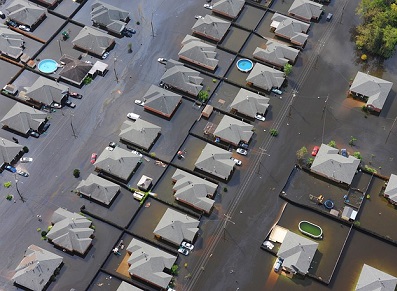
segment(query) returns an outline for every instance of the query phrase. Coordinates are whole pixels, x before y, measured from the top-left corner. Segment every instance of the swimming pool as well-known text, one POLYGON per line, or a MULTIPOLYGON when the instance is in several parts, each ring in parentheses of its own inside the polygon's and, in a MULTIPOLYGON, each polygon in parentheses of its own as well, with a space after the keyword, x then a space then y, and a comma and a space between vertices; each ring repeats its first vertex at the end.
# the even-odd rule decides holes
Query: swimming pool
POLYGON ((248 72, 252 70, 253 66, 253 62, 251 60, 247 59, 241 59, 237 61, 237 65, 236 63, 238 69, 243 72, 248 72))
POLYGON ((322 236, 323 232, 321 227, 308 221, 301 221, 299 224, 299 230, 306 235, 310 236, 310 237, 318 239, 318 238, 322 238, 322 236))
POLYGON ((57 70, 58 66, 57 62, 55 60, 49 59, 45 59, 39 62, 41 63, 38 64, 38 68, 41 72, 49 74, 54 72, 57 70))

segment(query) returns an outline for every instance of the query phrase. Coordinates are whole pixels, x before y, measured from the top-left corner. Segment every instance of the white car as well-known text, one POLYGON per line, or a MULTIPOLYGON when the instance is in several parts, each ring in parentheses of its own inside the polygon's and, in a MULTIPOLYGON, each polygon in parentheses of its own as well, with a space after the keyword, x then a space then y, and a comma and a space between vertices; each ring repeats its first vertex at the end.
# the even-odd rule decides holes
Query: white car
POLYGON ((24 31, 29 32, 30 32, 30 28, 24 25, 19 25, 18 28, 24 31))
POLYGON ((206 4, 205 3, 203 7, 208 9, 211 10, 213 9, 213 6, 207 3, 206 4))
POLYGON ((145 102, 141 100, 135 100, 134 103, 140 106, 144 106, 145 102))
POLYGON ((280 89, 274 88, 271 89, 272 92, 277 94, 280 95, 283 93, 280 89))
POLYGON ((140 157, 143 157, 143 155, 139 152, 135 150, 133 150, 130 152, 140 157))
POLYGON ((20 162, 25 163, 34 161, 33 160, 33 158, 26 157, 22 157, 20 160, 20 162))
POLYGON ((102 59, 105 59, 109 56, 109 52, 105 52, 102 56, 102 59))
POLYGON ((191 251, 191 249, 192 251, 194 247, 195 246, 187 242, 182 242, 181 246, 191 251))
POLYGON ((235 158, 231 157, 230 159, 234 161, 237 166, 241 166, 242 164, 243 163, 239 160, 235 158))
POLYGON ((128 118, 132 120, 135 121, 140 118, 140 115, 133 113, 128 113, 127 115, 127 119, 128 118))
POLYGON ((109 151, 113 151, 115 149, 113 147, 107 146, 109 147, 104 148, 109 151))
POLYGON ((240 148, 239 148, 235 151, 238 153, 245 156, 248 154, 247 150, 240 148))
POLYGON ((167 60, 166 58, 158 58, 158 62, 164 64, 168 61, 167 60))
POLYGON ((21 170, 17 170, 17 174, 21 175, 22 176, 27 177, 30 175, 28 173, 21 170))
POLYGON ((178 250, 178 252, 186 256, 189 255, 189 250, 186 249, 182 247, 181 246, 178 250))
POLYGON ((195 15, 195 19, 204 19, 204 17, 200 15, 195 15))
POLYGON ((263 115, 257 114, 256 113, 255 119, 256 119, 260 121, 265 121, 265 117, 263 115))
POLYGON ((61 105, 55 102, 53 102, 50 107, 57 109, 61 109, 63 107, 61 105))

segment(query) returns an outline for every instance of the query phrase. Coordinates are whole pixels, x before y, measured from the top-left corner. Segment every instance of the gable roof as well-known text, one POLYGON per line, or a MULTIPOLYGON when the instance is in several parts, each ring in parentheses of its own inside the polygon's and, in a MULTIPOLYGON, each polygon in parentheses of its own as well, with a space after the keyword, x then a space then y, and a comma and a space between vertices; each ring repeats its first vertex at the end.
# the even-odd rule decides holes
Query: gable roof
POLYGON ((186 67, 181 63, 174 60, 169 60, 166 65, 166 71, 161 78, 161 81, 166 84, 179 90, 187 93, 196 97, 203 87, 202 84, 203 79, 198 71, 186 67))
POLYGON ((62 208, 58 208, 53 214, 51 221, 53 225, 47 234, 47 238, 49 239, 56 245, 71 252, 76 252, 81 254, 85 254, 91 244, 92 240, 91 236, 93 235, 94 230, 90 228, 92 222, 83 216, 77 213, 73 213, 66 210, 62 208))
POLYGON ((56 82, 50 79, 40 76, 33 84, 32 86, 26 88, 26 93, 25 95, 31 99, 46 105, 50 105, 54 102, 60 104, 65 96, 69 91, 69 87, 62 84, 56 82))
POLYGON ((166 240, 179 246, 183 242, 181 241, 193 242, 194 239, 199 229, 198 226, 200 221, 183 213, 174 210, 169 207, 165 212, 163 216, 156 227, 153 232, 156 236, 160 236, 161 238, 166 240))
POLYGON ((109 30, 117 33, 121 33, 126 26, 126 22, 129 17, 129 12, 116 7, 106 3, 99 1, 97 1, 92 4, 91 9, 91 19, 93 22, 105 27, 109 30))
POLYGON ((230 106, 231 108, 236 110, 238 113, 243 114, 252 118, 255 118, 256 114, 260 114, 264 115, 269 107, 269 98, 254 93, 248 90, 241 88, 234 99, 230 106))
POLYGON ((11 129, 19 132, 23 134, 28 134, 31 129, 37 131, 42 123, 46 121, 47 114, 41 111, 28 106, 17 101, 14 105, 1 120, 1 123, 11 129))
POLYGON ((231 159, 232 153, 228 151, 218 147, 211 144, 206 144, 197 160, 196 159, 195 167, 200 170, 204 171, 210 174, 218 177, 224 179, 228 179, 230 175, 234 169, 235 162, 231 159))
POLYGON ((385 196, 395 203, 397 203, 397 175, 393 174, 391 174, 390 178, 384 191, 385 196))
POLYGON ((177 257, 159 249, 137 239, 133 238, 127 248, 127 252, 130 253, 130 257, 128 258, 129 272, 132 276, 138 277, 155 285, 166 289, 173 276, 163 271, 170 270, 172 266, 176 261, 177 257))
POLYGON ((284 258, 283 265, 291 270, 298 271, 303 274, 306 274, 308 271, 312 260, 315 254, 318 247, 318 243, 290 231, 287 232, 278 252, 276 256, 284 258))
POLYGON ((64 67, 62 69, 59 74, 62 78, 77 85, 81 85, 93 66, 92 64, 64 55, 61 59, 60 61, 65 63, 64 67))
POLYGON ((248 83, 252 83, 255 86, 266 90, 270 90, 273 88, 277 88, 281 87, 284 82, 285 78, 284 73, 280 71, 261 64, 257 62, 249 74, 246 80, 248 83))
POLYGON ((366 264, 364 264, 361 271, 355 290, 358 291, 394 291, 397 285, 397 278, 366 264))
POLYGON ((218 13, 227 16, 231 18, 235 18, 239 13, 243 7, 246 1, 242 0, 220 0, 213 4, 213 8, 212 10, 216 13, 218 13))
POLYGON ((282 67, 290 61, 294 63, 299 53, 299 50, 295 49, 276 41, 272 40, 268 40, 263 47, 257 47, 252 55, 256 58, 275 65, 282 67))
POLYGON ((253 135, 253 131, 251 130, 255 127, 252 125, 247 123, 229 116, 228 115, 224 115, 214 132, 214 136, 218 137, 223 140, 236 145, 241 141, 248 143, 253 135))
POLYGON ((77 35, 72 41, 73 45, 98 56, 102 56, 106 52, 109 47, 113 45, 115 41, 113 37, 103 32, 98 29, 86 26, 84 26, 77 35))
POLYGON ((276 13, 272 17, 271 27, 275 27, 275 33, 278 35, 288 39, 295 43, 302 45, 307 41, 308 35, 304 34, 309 30, 310 24, 302 22, 286 16, 276 13))
POLYGON ((191 174, 182 170, 177 169, 172 177, 172 181, 176 181, 173 187, 175 199, 179 201, 184 202, 196 208, 204 211, 208 213, 210 212, 215 201, 206 196, 213 196, 218 186, 217 184, 208 181, 191 174))
POLYGON ((12 278, 12 281, 19 285, 35 291, 42 291, 47 284, 57 268, 62 264, 63 258, 55 254, 37 246, 32 244, 26 250, 23 258, 15 270, 16 272, 12 278))
POLYGON ((229 22, 221 19, 207 14, 204 18, 199 18, 193 26, 192 29, 193 33, 199 34, 210 39, 217 41, 221 41, 232 23, 229 22))
POLYGON ((141 157, 136 154, 126 150, 119 147, 115 147, 113 151, 105 149, 101 153, 94 164, 95 168, 107 173, 113 176, 120 178, 125 181, 128 179, 134 170, 141 162, 141 157))
POLYGON ((313 162, 311 167, 311 171, 318 173, 327 177, 330 179, 350 185, 353 179, 358 167, 361 161, 353 156, 345 157, 339 154, 339 150, 335 148, 329 146, 325 144, 322 144, 313 162))
POLYGON ((28 25, 30 27, 34 26, 45 14, 45 9, 42 8, 36 5, 32 5, 30 2, 23 0, 14 0, 6 9, 9 13, 8 18, 17 22, 20 24, 28 25))
POLYGON ((76 189, 76 190, 82 194, 107 205, 109 205, 120 190, 120 186, 114 183, 93 174, 90 174, 87 179, 80 182, 76 189))
POLYGON ((178 54, 179 58, 190 62, 197 65, 213 70, 217 67, 219 61, 215 58, 217 54, 215 50, 215 46, 208 44, 193 36, 187 35, 182 42, 182 47, 178 54))
POLYGON ((119 286, 116 291, 141 291, 141 290, 143 291, 143 289, 139 288, 124 281, 123 280, 119 286))
POLYGON ((21 152, 23 147, 19 144, 17 144, 4 138, 0 137, 0 168, 3 164, 7 163, 10 164, 15 158, 21 152))
POLYGON ((323 5, 314 2, 309 0, 295 0, 288 11, 288 13, 295 15, 301 18, 309 21, 312 19, 318 19, 321 15, 323 11, 323 5))
POLYGON ((0 53, 3 55, 8 56, 14 59, 18 59, 23 53, 23 49, 24 41, 22 35, 10 29, 6 25, 0 24, 0 53))
POLYGON ((176 109, 182 99, 182 96, 154 85, 151 85, 147 92, 145 94, 143 98, 145 102, 144 108, 165 116, 170 117, 176 109))
POLYGON ((361 72, 357 72, 357 74, 350 88, 350 91, 368 97, 367 106, 369 106, 378 109, 382 109, 384 104, 393 85, 393 83, 370 75, 361 72))
POLYGON ((127 120, 123 123, 121 127, 121 131, 119 135, 120 139, 144 149, 149 150, 152 145, 156 140, 161 131, 161 127, 158 126, 139 118, 135 122, 127 120))

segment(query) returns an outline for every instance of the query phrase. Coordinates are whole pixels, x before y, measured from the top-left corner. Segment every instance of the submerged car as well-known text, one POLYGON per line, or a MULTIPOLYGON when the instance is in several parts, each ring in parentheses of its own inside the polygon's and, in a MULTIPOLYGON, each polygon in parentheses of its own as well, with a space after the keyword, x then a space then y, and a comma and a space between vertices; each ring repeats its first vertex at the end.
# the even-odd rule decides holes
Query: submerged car
POLYGON ((345 157, 348 157, 348 154, 346 149, 341 149, 341 155, 345 157))
POLYGON ((15 173, 17 171, 16 168, 10 165, 8 165, 4 168, 7 170, 13 173, 15 173))
POLYGON ((280 89, 274 88, 271 89, 272 92, 277 94, 280 95, 283 93, 280 89))
POLYGON ((319 150, 319 146, 315 146, 312 151, 311 155, 314 156, 316 156, 319 150))
POLYGON ((327 21, 330 21, 332 19, 333 15, 332 13, 328 13, 327 17, 326 18, 327 21))
POLYGON ((28 177, 30 175, 28 173, 21 170, 17 170, 17 174, 18 174, 24 177, 28 177))
POLYGON ((234 161, 237 166, 241 166, 242 164, 243 163, 239 160, 235 158, 231 157, 230 159, 234 161))
POLYGON ((82 95, 75 92, 71 92, 67 95, 70 97, 78 99, 82 99, 83 96, 82 95))
POLYGON ((24 31, 29 32, 31 31, 30 28, 24 25, 19 25, 18 28, 24 31))
POLYGON ((90 161, 92 165, 93 164, 96 162, 97 157, 97 153, 92 153, 90 161))
POLYGON ((239 147, 244 149, 248 149, 249 145, 243 142, 240 142, 238 145, 239 147))
POLYGON ((53 102, 50 106, 51 108, 60 109, 63 107, 59 104, 55 102, 53 102))
POLYGON ((40 134, 38 132, 34 131, 30 131, 30 136, 37 138, 39 138, 40 134))
POLYGON ((213 9, 213 6, 207 3, 203 5, 203 7, 208 9, 211 10, 213 9))
POLYGON ((166 58, 158 58, 158 60, 157 61, 162 64, 164 64, 168 61, 167 60, 166 58))
POLYGON ((195 246, 187 242, 182 242, 181 246, 191 251, 191 249, 192 251, 194 247, 195 246))
POLYGON ((259 120, 260 121, 265 121, 265 117, 264 116, 260 114, 256 114, 255 119, 259 120))
POLYGON ((109 52, 105 52, 102 56, 102 59, 105 59, 109 56, 109 52))
POLYGON ((33 160, 33 158, 27 157, 22 157, 20 160, 20 162, 25 163, 34 161, 33 160))
POLYGON ((195 19, 203 19, 204 17, 200 15, 195 15, 195 19))
POLYGON ((141 100, 135 100, 134 103, 140 106, 144 106, 145 102, 141 100))
POLYGON ((75 108, 76 106, 77 105, 69 100, 66 100, 65 103, 65 105, 69 106, 67 107, 75 108))
POLYGON ((133 113, 128 113, 127 116, 127 118, 132 119, 130 120, 137 121, 135 120, 139 119, 140 115, 133 113))
POLYGON ((246 150, 242 148, 239 148, 235 151, 238 153, 245 156, 248 154, 247 150, 246 150))
POLYGON ((181 247, 178 249, 178 252, 186 256, 189 255, 189 250, 185 249, 187 248, 181 247))

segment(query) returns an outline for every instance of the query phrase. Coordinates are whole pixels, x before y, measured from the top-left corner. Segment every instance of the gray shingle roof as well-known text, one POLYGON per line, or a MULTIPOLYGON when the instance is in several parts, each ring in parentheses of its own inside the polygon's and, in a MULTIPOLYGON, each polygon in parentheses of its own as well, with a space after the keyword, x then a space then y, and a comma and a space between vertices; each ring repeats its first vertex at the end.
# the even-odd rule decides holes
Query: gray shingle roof
POLYGON ((20 145, 1 137, 0 138, 0 166, 1 166, 5 163, 11 163, 15 158, 22 150, 23 147, 20 145))
POLYGON ((85 254, 92 242, 91 234, 93 234, 94 230, 90 228, 92 222, 83 216, 77 213, 73 213, 66 210, 62 208, 58 208, 53 214, 51 221, 53 225, 51 229, 47 234, 47 238, 49 239, 56 245, 71 252, 76 252, 81 254, 85 254))
POLYGON ((227 16, 231 18, 235 18, 239 13, 243 7, 246 1, 242 0, 220 0, 213 4, 213 11, 220 14, 227 16))
POLYGON ((63 258, 53 253, 46 250, 35 245, 30 245, 26 250, 23 258, 15 270, 16 272, 12 278, 12 281, 19 285, 35 291, 41 291, 47 284, 57 268, 62 264, 63 258))
POLYGON ((309 239, 294 233, 288 230, 287 233, 283 241, 277 254, 277 256, 284 259, 283 266, 288 268, 293 271, 298 271, 303 274, 306 274, 308 271, 312 260, 315 254, 319 244, 309 239))
POLYGON ((22 46, 24 45, 24 40, 21 34, 17 33, 10 29, 6 26, 2 24, 0 24, 0 52, 1 54, 12 58, 17 59, 23 54, 23 50, 22 46))
POLYGON ((36 5, 32 5, 30 2, 23 0, 14 0, 6 9, 9 13, 8 17, 13 20, 21 24, 27 25, 30 27, 36 24, 39 19, 45 15, 45 9, 42 8, 36 5))
POLYGON ((311 167, 311 171, 318 173, 329 178, 333 180, 342 182, 350 185, 353 179, 358 167, 361 161, 353 156, 345 157, 339 154, 339 150, 335 148, 329 146, 325 144, 322 144, 315 158, 311 167))
POLYGON ((206 196, 213 196, 218 186, 217 184, 208 181, 191 174, 182 170, 177 169, 172 177, 172 181, 176 181, 173 187, 175 199, 181 202, 184 202, 198 209, 209 213, 213 207, 214 201, 206 196))
POLYGON ((123 123, 121 127, 121 131, 119 135, 120 139, 144 149, 149 150, 152 145, 156 140, 161 131, 161 127, 158 126, 146 121, 139 118, 134 122, 128 120, 123 123))
POLYGON ((25 105, 17 101, 15 104, 7 113, 1 120, 2 125, 6 126, 11 129, 19 132, 23 134, 28 134, 31 129, 37 131, 42 123, 47 119, 47 114, 41 111, 35 109, 31 107, 25 105))
POLYGON ((217 67, 219 61, 216 59, 216 55, 217 55, 215 46, 206 43, 197 38, 187 35, 182 42, 182 48, 178 54, 180 59, 183 59, 197 65, 213 70, 217 67))
POLYGON ((73 45, 101 57, 114 42, 114 37, 102 32, 98 29, 86 26, 80 30, 80 31, 76 37, 72 41, 73 45))
POLYGON ((230 143, 236 145, 241 141, 245 143, 249 142, 253 134, 253 125, 247 123, 229 116, 224 115, 214 132, 214 136, 219 137, 220 139, 230 143))
POLYGON ((120 190, 120 186, 114 183, 93 174, 90 174, 87 179, 80 182, 76 189, 78 191, 82 194, 107 205, 109 205, 120 190))
POLYGON ((224 36, 232 23, 229 22, 221 19, 207 14, 203 19, 198 19, 192 28, 193 33, 199 34, 213 40, 218 41, 222 40, 224 36))
POLYGON ((182 241, 193 242, 194 239, 199 229, 198 226, 200 221, 185 214, 174 210, 170 208, 168 208, 161 219, 156 227, 153 232, 156 236, 160 236, 161 238, 170 242, 177 245, 181 245, 182 241))
POLYGON ((273 88, 277 88, 281 87, 284 82, 285 78, 284 73, 280 71, 261 64, 260 63, 256 63, 252 70, 249 74, 246 80, 248 83, 252 83, 256 87, 265 89, 266 90, 270 90, 273 88))
POLYGON ((391 175, 385 190, 384 191, 385 196, 386 196, 392 201, 395 203, 397 203, 397 175, 393 174, 391 174, 391 175))
POLYGON ((290 61, 294 63, 299 53, 299 50, 295 49, 276 41, 272 40, 268 40, 265 45, 261 47, 257 47, 252 55, 256 58, 275 65, 282 67, 290 61))
POLYGON ((309 21, 312 19, 318 19, 321 15, 323 11, 323 5, 314 2, 309 0, 295 0, 288 11, 291 14, 306 20, 309 21))
POLYGON ((252 118, 255 118, 256 114, 266 115, 265 114, 269 106, 269 98, 254 93, 245 89, 241 88, 233 101, 230 106, 233 110, 234 108, 238 113, 243 114, 252 118))
POLYGON ((130 284, 124 281, 123 280, 119 286, 116 291, 143 291, 143 289, 141 289, 130 284))
POLYGON ((366 264, 364 264, 361 271, 355 290, 358 291, 394 291, 397 285, 397 278, 366 264))
POLYGON ((112 151, 105 149, 103 151, 99 156, 94 164, 95 168, 101 170, 114 176, 120 178, 125 181, 129 178, 133 171, 141 162, 141 158, 136 154, 126 150, 119 147, 117 147, 112 151))
POLYGON ((361 72, 357 72, 357 74, 350 88, 350 91, 368 97, 367 106, 380 110, 382 109, 384 104, 393 85, 393 83, 370 75, 361 72))
POLYGON ((69 87, 66 86, 44 77, 40 76, 33 84, 32 86, 26 88, 26 96, 36 101, 46 105, 50 105, 54 102, 61 103, 66 94, 69 90, 69 87))
POLYGON ((182 63, 172 60, 168 60, 166 67, 166 71, 161 78, 161 81, 170 86, 194 96, 197 96, 202 89, 203 88, 202 84, 203 78, 201 77, 199 72, 186 67, 182 63))
POLYGON ((166 270, 170 270, 172 266, 176 261, 177 257, 141 241, 133 238, 127 248, 127 252, 131 254, 128 260, 129 268, 129 273, 132 275, 140 278, 162 288, 166 288, 172 279, 172 275, 164 272, 166 270))
POLYGON ((62 69, 59 74, 62 78, 77 85, 81 85, 86 77, 87 77, 89 73, 93 66, 92 64, 67 56, 63 56, 60 61, 65 63, 65 65, 62 69))
POLYGON ((124 28, 125 28, 127 19, 129 18, 129 12, 116 7, 106 3, 99 1, 97 1, 92 4, 91 9, 92 9, 91 14, 91 19, 93 22, 105 27, 109 30, 117 33, 121 33, 124 28))
POLYGON ((222 179, 228 179, 234 168, 235 162, 230 159, 232 153, 211 144, 207 144, 202 151, 195 164, 195 167, 200 170, 204 171, 210 174, 218 177, 222 179))
POLYGON ((143 98, 145 102, 144 108, 165 116, 170 117, 176 109, 182 99, 182 96, 154 85, 151 85, 146 93, 143 98))
POLYGON ((292 42, 303 45, 306 41, 309 35, 305 34, 308 30, 310 26, 309 24, 291 18, 277 13, 275 13, 272 18, 272 22, 271 27, 275 27, 275 33, 278 35, 290 40, 292 42))

